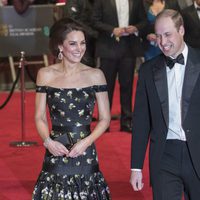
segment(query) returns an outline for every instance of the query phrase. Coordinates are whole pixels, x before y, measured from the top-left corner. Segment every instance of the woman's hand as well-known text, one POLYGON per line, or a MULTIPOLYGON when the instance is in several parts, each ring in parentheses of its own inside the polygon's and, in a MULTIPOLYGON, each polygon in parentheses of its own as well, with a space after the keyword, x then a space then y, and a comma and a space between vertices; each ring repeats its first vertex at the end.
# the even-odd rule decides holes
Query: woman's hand
POLYGON ((156 35, 153 33, 151 33, 147 35, 147 40, 150 41, 156 42, 156 35))
POLYGON ((88 137, 85 138, 79 141, 75 144, 74 145, 70 151, 68 155, 70 157, 75 158, 81 155, 83 155, 83 154, 86 150, 88 147, 89 145, 90 147, 90 142, 88 137))
POLYGON ((51 139, 50 139, 46 145, 45 144, 46 148, 50 151, 49 152, 55 156, 61 156, 65 155, 68 156, 69 154, 69 150, 61 143, 57 141, 55 141, 51 139))

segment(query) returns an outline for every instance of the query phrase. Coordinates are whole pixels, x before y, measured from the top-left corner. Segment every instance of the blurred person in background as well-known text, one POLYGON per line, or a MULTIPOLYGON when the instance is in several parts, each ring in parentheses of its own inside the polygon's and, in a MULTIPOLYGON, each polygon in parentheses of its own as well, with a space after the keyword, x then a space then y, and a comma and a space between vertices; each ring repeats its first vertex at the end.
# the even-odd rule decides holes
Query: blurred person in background
POLYGON ((177 1, 179 5, 181 10, 193 4, 193 0, 177 0, 177 1))
POLYGON ((8 4, 7 0, 0 0, 0 6, 6 6, 8 4))
POLYGON ((146 61, 160 54, 161 52, 161 51, 157 45, 156 40, 156 36, 154 32, 154 24, 157 14, 158 14, 164 9, 165 9, 166 4, 164 0, 144 0, 144 4, 147 16, 147 21, 148 21, 147 25, 144 29, 144 41, 143 43, 145 47, 144 57, 145 61, 146 61))
POLYGON ((180 8, 177 1, 175 0, 144 0, 144 6, 147 14, 147 18, 148 22, 146 27, 143 30, 141 34, 142 36, 143 34, 143 43, 145 51, 144 55, 145 61, 146 61, 160 54, 161 52, 161 51, 157 45, 156 40, 156 36, 154 32, 154 24, 156 17, 161 11, 165 9, 169 9, 180 10, 180 8))
POLYGON ((4 6, 8 5, 8 0, 0 0, 0 6, 4 6))
POLYGON ((99 33, 97 40, 96 47, 96 56, 100 58, 100 67, 104 73, 107 81, 108 87, 108 92, 111 109, 112 108, 113 96, 117 75, 119 80, 120 90, 121 117, 120 120, 120 130, 126 132, 132 132, 132 98, 133 84, 134 74, 136 62, 136 57, 141 56, 142 48, 138 35, 140 31, 145 25, 146 21, 146 17, 144 8, 142 0, 127 0, 123 1, 119 0, 95 0, 94 4, 92 20, 93 20, 93 26, 99 33))
POLYGON ((15 9, 18 14, 23 14, 28 9, 30 5, 41 4, 54 3, 54 1, 44 0, 12 0, 12 5, 13 5, 15 9))
POLYGON ((185 27, 185 41, 191 46, 195 48, 200 48, 200 0, 194 0, 193 4, 190 6, 182 10, 181 12, 184 19, 185 27))

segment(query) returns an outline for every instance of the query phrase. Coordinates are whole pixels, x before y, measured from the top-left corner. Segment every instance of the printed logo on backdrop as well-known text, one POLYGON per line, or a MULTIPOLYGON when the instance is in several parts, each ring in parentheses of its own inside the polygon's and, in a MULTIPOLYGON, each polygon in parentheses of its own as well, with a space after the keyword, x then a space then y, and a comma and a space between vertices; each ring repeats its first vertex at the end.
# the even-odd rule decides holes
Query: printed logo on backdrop
POLYGON ((0 7, 0 57, 15 56, 19 56, 21 51, 25 51, 27 55, 31 56, 40 55, 49 53, 49 49, 48 45, 49 39, 49 30, 53 23, 54 19, 53 6, 51 5, 34 5, 29 7, 29 9, 25 13, 21 15, 16 12, 12 6, 0 7))

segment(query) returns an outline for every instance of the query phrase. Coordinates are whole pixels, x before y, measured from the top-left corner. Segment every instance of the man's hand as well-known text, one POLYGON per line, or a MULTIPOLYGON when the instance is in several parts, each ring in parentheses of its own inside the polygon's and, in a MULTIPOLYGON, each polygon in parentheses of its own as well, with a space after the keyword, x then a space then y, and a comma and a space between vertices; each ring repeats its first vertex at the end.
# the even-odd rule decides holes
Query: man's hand
POLYGON ((139 33, 138 32, 138 30, 136 26, 129 25, 129 26, 125 28, 125 32, 129 34, 139 33))
POLYGON ((143 175, 142 177, 142 171, 134 171, 134 169, 131 173, 130 182, 134 190, 134 191, 138 191, 142 190, 142 189, 144 185, 144 182, 143 184, 142 179, 143 175))
POLYGON ((114 28, 113 33, 115 37, 120 37, 125 33, 125 29, 124 28, 116 27, 118 28, 114 28))

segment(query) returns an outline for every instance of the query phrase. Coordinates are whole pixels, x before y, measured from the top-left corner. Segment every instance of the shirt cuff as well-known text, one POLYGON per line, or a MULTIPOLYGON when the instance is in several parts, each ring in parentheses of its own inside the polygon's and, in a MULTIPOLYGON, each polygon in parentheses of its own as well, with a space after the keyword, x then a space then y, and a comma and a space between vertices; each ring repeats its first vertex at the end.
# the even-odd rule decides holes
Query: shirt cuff
POLYGON ((134 168, 130 170, 132 171, 136 171, 141 172, 143 170, 141 169, 137 169, 134 168))

